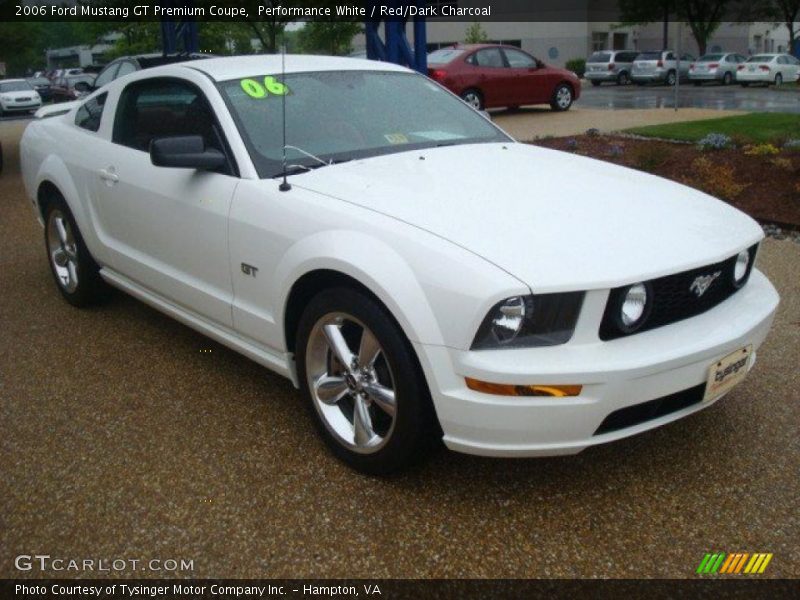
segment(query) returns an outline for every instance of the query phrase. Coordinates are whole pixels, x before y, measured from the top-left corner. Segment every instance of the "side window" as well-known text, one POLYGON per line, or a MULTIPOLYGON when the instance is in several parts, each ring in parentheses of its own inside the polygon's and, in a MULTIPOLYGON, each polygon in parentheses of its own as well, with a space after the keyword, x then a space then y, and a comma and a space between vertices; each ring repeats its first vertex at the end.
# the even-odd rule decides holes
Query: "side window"
POLYGON ((505 66, 501 52, 499 48, 487 48, 477 51, 473 56, 473 64, 482 67, 497 68, 501 68, 505 66))
POLYGON ((665 60, 675 60, 675 57, 673 53, 671 52, 670 52, 666 54, 665 60))
POLYGON ((199 135, 203 138, 207 147, 212 147, 225 152, 221 139, 217 131, 213 114, 204 96, 193 86, 187 82, 175 79, 152 79, 132 83, 125 88, 121 95, 115 118, 113 137, 113 142, 139 150, 149 152, 150 143, 154 138, 176 136, 199 135))
POLYGON ((117 71, 119 67, 119 63, 111 63, 110 65, 106 66, 104 70, 99 73, 95 80, 94 85, 95 89, 103 86, 114 80, 117 71))
POLYGON ((687 53, 682 55, 681 58, 682 61, 693 61, 694 59, 694 57, 690 54, 687 53))
POLYGON ((532 68, 536 67, 536 63, 534 59, 525 53, 521 51, 508 49, 504 49, 505 56, 511 68, 532 68))
POLYGON ((137 70, 136 65, 129 61, 125 61, 120 64, 119 69, 115 77, 115 79, 134 72, 137 70))
POLYGON ((104 107, 107 97, 107 93, 103 93, 85 102, 77 111, 75 121, 76 126, 80 127, 87 130, 95 132, 99 130, 104 107))

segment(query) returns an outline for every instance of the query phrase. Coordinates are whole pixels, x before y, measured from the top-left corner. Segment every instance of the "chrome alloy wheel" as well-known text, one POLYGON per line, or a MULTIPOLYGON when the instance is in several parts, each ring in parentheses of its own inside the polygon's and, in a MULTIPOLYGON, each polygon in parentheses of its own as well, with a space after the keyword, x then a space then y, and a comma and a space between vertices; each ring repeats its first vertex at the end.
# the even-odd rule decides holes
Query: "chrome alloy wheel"
POLYGON ((75 291, 78 285, 78 253, 77 244, 68 219, 60 209, 50 211, 47 227, 47 242, 51 263, 60 285, 66 292, 71 293, 75 291))
POLYGON ((317 321, 310 333, 306 353, 307 382, 314 405, 325 426, 342 445, 355 452, 369 454, 376 452, 388 442, 395 427, 396 405, 394 377, 382 347, 371 330, 352 316, 339 312, 325 315, 317 321))
POLYGON ((465 102, 471 106, 476 110, 481 110, 481 99, 477 92, 473 91, 467 91, 462 97, 465 102))
POLYGON ((571 105, 572 101, 572 93, 570 89, 565 85, 560 87, 557 91, 556 96, 556 102, 559 108, 563 110, 567 109, 571 105))

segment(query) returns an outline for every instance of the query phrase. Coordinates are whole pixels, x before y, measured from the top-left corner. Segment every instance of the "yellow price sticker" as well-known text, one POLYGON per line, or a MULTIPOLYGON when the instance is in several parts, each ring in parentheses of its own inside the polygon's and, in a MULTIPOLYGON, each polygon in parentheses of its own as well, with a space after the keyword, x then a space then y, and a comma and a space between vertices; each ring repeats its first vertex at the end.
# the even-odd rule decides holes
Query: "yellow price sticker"
POLYGON ((279 81, 273 76, 265 76, 263 83, 251 78, 247 78, 240 81, 240 86, 245 93, 252 98, 257 99, 267 98, 270 94, 278 96, 288 95, 290 92, 289 88, 283 83, 279 81))

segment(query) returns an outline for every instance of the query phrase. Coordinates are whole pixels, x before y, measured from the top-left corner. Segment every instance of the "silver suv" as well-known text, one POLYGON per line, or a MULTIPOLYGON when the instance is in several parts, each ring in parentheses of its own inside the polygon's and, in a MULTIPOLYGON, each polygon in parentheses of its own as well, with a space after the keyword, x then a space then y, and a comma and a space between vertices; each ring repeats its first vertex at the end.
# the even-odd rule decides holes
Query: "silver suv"
POLYGON ((685 53, 680 55, 680 63, 678 67, 677 54, 669 50, 651 52, 642 52, 636 58, 633 64, 631 79, 638 85, 655 82, 664 83, 670 86, 675 84, 679 75, 682 80, 687 80, 690 66, 695 59, 692 55, 685 53))
POLYGON ((634 60, 638 54, 636 51, 613 50, 595 51, 586 61, 585 78, 595 86, 599 86, 603 82, 614 82, 621 86, 629 83, 634 60))

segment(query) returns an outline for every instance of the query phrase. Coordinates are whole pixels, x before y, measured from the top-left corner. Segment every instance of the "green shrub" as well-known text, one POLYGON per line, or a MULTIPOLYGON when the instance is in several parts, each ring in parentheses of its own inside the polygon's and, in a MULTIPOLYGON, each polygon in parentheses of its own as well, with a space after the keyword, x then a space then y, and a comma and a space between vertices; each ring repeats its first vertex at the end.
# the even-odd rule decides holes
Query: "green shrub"
POLYGON ((565 68, 568 70, 573 71, 579 78, 583 78, 586 68, 586 59, 577 58, 576 59, 572 59, 566 62, 565 68))

